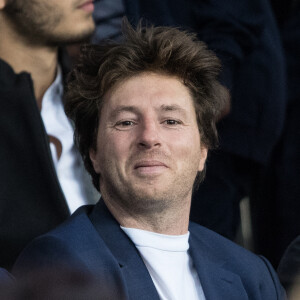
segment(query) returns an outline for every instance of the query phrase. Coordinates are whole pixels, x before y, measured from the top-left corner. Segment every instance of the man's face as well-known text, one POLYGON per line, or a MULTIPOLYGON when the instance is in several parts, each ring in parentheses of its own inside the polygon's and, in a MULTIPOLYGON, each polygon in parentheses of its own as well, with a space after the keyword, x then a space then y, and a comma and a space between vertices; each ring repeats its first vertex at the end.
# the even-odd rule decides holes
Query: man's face
POLYGON ((207 153, 207 149, 201 144, 193 102, 188 90, 178 78, 150 73, 144 73, 126 80, 115 87, 105 95, 98 131, 97 142, 97 150, 91 150, 90 155, 95 171, 100 174, 100 189, 105 200, 118 202, 121 206, 141 212, 149 212, 149 210, 160 210, 175 204, 179 207, 183 202, 190 201, 194 181, 197 173, 203 169, 207 153))
POLYGON ((91 35, 95 26, 92 16, 93 8, 92 0, 25 0, 6 0, 6 3, 3 12, 6 18, 14 27, 14 28, 24 36, 33 42, 58 46, 58 45, 82 41, 91 35))

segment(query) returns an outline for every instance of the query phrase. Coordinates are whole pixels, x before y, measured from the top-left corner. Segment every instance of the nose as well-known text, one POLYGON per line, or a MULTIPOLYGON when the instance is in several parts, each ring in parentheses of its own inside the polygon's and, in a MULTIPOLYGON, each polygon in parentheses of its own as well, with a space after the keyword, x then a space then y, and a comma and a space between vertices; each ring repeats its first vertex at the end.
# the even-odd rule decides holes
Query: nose
POLYGON ((139 131, 138 142, 138 147, 141 148, 146 149, 150 149, 160 147, 161 143, 159 133, 159 127, 156 121, 152 119, 147 119, 145 120, 144 120, 140 127, 139 131))

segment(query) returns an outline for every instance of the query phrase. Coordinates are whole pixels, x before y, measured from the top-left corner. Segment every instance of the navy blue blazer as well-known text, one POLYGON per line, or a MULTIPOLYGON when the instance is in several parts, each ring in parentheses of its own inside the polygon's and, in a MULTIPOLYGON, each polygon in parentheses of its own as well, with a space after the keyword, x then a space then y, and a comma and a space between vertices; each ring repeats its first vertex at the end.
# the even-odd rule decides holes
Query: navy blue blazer
POLYGON ((3 284, 8 283, 13 281, 13 276, 5 269, 4 268, 0 268, 0 284, 3 284))
MULTIPOLYGON (((147 269, 138 251, 132 242, 121 229, 119 224, 110 213, 101 199, 96 206, 85 206, 77 210, 70 219, 54 230, 36 239, 22 252, 13 269, 13 274, 17 277, 25 275, 33 269, 58 267, 75 268, 92 274, 101 278, 103 287, 111 289, 113 299, 160 299, 147 269)), ((228 299, 232 300, 255 299, 272 300, 285 298, 285 293, 278 280, 276 273, 265 258, 257 256, 213 232, 195 223, 190 223, 190 247, 189 251, 197 271, 207 300, 228 299)))

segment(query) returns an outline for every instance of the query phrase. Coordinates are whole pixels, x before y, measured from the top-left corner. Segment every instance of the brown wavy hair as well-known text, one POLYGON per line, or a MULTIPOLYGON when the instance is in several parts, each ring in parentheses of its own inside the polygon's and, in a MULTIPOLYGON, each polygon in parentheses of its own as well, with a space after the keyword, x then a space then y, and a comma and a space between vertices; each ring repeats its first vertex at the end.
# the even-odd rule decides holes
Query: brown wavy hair
MULTIPOLYGON (((68 117, 73 120, 75 127, 75 142, 83 158, 86 169, 91 174, 94 186, 99 190, 99 175, 95 172, 88 152, 92 148, 96 149, 96 143, 99 121, 104 95, 118 83, 124 80, 143 72, 153 72, 177 77, 189 90, 194 102, 199 130, 202 143, 209 149, 216 148, 218 139, 215 123, 229 99, 229 94, 226 88, 219 83, 218 78, 221 65, 215 54, 207 48, 205 44, 197 39, 196 34, 169 27, 143 26, 141 21, 135 30, 125 18, 123 24, 123 39, 122 43, 109 42, 99 45, 86 45, 82 47, 80 61, 69 75, 65 97, 65 110, 68 117)), ((204 178, 205 170, 197 175, 197 183, 204 178)))

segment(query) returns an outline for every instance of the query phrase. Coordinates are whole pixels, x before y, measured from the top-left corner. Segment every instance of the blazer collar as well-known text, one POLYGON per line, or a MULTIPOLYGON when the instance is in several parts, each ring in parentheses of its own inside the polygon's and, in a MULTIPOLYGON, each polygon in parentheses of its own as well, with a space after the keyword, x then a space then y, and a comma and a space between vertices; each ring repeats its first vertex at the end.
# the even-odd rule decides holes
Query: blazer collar
MULTIPOLYGON (((190 236, 189 243, 190 245, 189 252, 193 260, 194 265, 197 271, 205 296, 207 300, 229 299, 234 300, 239 300, 248 299, 248 297, 239 276, 226 268, 226 262, 223 257, 217 257, 212 250, 209 241, 199 239, 199 235, 193 235, 193 228, 190 227, 190 236)), ((197 227, 199 231, 199 226, 197 226, 197 227)))
POLYGON ((159 300, 159 297, 149 273, 137 249, 133 243, 122 230, 118 222, 116 221, 107 208, 102 199, 99 201, 91 213, 89 217, 94 226, 118 262, 119 264, 128 289, 129 298, 138 300, 140 299, 159 300))
MULTIPOLYGON (((159 297, 149 273, 137 249, 133 243, 123 231, 118 223, 111 214, 102 200, 100 200, 89 216, 91 221, 111 252, 118 262, 127 286, 129 298, 138 300, 141 299, 155 299, 159 300, 159 297)), ((248 299, 242 283, 240 277, 226 268, 226 261, 221 257, 216 256, 213 252, 209 243, 206 239, 201 240, 201 233, 199 236, 199 231, 201 227, 197 226, 197 234, 193 234, 194 228, 194 224, 190 228, 191 234, 189 239, 190 247, 189 251, 198 274, 206 299, 211 300, 225 299, 238 300, 248 299)))

